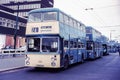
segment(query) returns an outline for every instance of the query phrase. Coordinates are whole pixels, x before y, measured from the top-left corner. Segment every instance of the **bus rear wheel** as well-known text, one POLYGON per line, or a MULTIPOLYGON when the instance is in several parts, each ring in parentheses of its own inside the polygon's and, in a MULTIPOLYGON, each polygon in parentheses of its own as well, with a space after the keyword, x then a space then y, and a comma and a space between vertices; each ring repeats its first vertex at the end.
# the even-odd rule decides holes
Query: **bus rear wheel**
POLYGON ((81 63, 85 62, 84 61, 84 55, 82 53, 81 59, 81 63))
POLYGON ((69 60, 68 57, 65 57, 64 62, 64 67, 63 68, 64 70, 68 68, 69 64, 69 60))

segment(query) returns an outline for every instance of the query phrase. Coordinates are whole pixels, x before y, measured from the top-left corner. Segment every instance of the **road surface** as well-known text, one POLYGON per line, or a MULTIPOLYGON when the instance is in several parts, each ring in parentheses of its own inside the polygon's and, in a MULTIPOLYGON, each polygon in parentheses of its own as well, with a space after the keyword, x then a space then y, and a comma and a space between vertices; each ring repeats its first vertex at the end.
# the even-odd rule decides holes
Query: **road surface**
POLYGON ((55 69, 41 69, 37 70, 33 68, 28 68, 18 69, 2 72, 0 72, 0 80, 120 80, 120 55, 119 57, 118 53, 113 53, 107 56, 104 56, 101 58, 91 61, 86 61, 86 62, 82 64, 78 64, 70 66, 69 69, 68 69, 64 71, 60 70, 55 72, 53 70, 55 69))

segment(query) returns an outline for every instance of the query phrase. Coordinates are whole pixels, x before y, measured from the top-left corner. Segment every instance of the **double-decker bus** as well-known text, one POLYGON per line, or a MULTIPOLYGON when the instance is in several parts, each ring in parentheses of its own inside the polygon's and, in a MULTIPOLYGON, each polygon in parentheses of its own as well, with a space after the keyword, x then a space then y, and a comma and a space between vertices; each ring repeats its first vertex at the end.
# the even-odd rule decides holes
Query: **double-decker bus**
POLYGON ((90 59, 95 59, 102 56, 103 55, 102 50, 101 36, 101 33, 92 27, 91 26, 87 26, 86 29, 86 45, 87 57, 90 59))
POLYGON ((102 35, 101 37, 102 41, 101 39, 102 45, 103 56, 104 55, 109 55, 110 50, 109 41, 107 40, 109 40, 106 36, 102 35))
POLYGON ((86 35, 85 26, 82 22, 78 21, 60 10, 56 8, 45 8, 40 9, 36 9, 29 12, 28 17, 28 21, 26 29, 27 47, 27 54, 25 64, 29 67, 34 67, 53 68, 62 68, 62 66, 65 70, 69 65, 79 62, 83 62, 87 57, 86 50, 86 35))
POLYGON ((110 49, 110 53, 116 53, 118 50, 117 51, 118 47, 117 49, 118 45, 118 42, 113 40, 110 40, 109 43, 110 49))

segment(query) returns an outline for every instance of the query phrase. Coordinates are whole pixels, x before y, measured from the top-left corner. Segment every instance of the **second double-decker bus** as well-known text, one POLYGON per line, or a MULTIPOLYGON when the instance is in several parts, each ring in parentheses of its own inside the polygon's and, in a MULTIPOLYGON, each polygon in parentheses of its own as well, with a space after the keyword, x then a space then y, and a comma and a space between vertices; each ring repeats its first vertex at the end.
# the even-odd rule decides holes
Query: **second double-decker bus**
POLYGON ((101 36, 101 33, 92 27, 91 26, 87 26, 86 29, 86 48, 87 54, 89 59, 95 59, 102 56, 103 55, 102 50, 101 36))
POLYGON ((103 55, 109 55, 110 50, 109 41, 107 40, 109 40, 106 36, 102 35, 101 37, 102 41, 101 40, 102 44, 102 47, 103 55))
POLYGON ((28 17, 28 21, 26 29, 27 47, 27 55, 26 60, 25 62, 26 66, 33 67, 54 68, 62 68, 62 66, 65 70, 70 64, 78 63, 76 62, 82 62, 87 58, 86 49, 86 43, 85 39, 86 35, 85 29, 85 25, 79 21, 78 21, 60 10, 56 8, 47 8, 43 9, 42 7, 42 9, 38 9, 30 11, 28 17))

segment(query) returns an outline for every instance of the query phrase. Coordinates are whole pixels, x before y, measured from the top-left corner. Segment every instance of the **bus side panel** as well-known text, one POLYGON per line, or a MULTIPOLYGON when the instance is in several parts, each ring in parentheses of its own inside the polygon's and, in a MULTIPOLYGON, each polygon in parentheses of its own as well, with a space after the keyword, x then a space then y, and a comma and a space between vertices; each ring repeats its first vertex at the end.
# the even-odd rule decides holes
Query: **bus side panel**
POLYGON ((77 62, 81 62, 81 57, 82 59, 81 55, 82 57, 81 49, 78 49, 78 51, 77 62))
POLYGON ((73 48, 75 49, 70 49, 70 64, 77 63, 77 58, 78 54, 77 51, 78 53, 77 49, 73 48))

